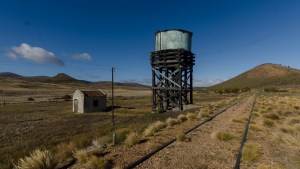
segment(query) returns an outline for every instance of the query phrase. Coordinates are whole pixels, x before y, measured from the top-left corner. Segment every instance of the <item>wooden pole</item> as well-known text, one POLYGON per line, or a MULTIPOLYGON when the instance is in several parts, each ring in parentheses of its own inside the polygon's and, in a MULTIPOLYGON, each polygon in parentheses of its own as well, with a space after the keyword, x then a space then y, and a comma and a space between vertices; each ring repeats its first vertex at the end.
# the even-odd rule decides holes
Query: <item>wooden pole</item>
POLYGON ((114 73, 115 69, 113 66, 111 72, 112 70, 112 116, 113 132, 113 145, 116 145, 116 131, 115 126, 114 107, 114 73))

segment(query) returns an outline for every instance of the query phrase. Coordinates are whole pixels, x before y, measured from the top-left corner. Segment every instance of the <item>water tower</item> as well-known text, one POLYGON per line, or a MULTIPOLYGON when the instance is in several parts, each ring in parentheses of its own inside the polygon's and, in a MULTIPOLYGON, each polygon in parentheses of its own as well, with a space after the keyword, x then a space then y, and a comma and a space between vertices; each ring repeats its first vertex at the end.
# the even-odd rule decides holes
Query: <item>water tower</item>
POLYGON ((195 57, 191 50, 191 45, 192 33, 188 31, 179 29, 174 29, 170 30, 157 31, 155 34, 155 51, 151 52, 150 60, 152 68, 152 107, 153 113, 160 109, 169 110, 174 108, 183 109, 183 104, 187 105, 193 103, 193 66, 195 61, 195 57))

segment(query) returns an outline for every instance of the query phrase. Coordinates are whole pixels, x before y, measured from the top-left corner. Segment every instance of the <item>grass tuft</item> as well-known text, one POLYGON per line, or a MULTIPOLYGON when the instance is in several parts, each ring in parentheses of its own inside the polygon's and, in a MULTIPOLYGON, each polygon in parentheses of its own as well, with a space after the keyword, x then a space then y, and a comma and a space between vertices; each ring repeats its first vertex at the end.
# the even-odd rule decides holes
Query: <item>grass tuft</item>
POLYGON ((138 133, 134 132, 130 133, 127 137, 125 141, 125 144, 129 146, 132 146, 139 143, 140 139, 140 137, 138 133))
POLYGON ((167 126, 167 124, 163 122, 159 121, 156 122, 150 125, 144 130, 143 135, 147 137, 150 136, 154 135, 154 133, 159 131, 167 126))
POLYGON ((180 142, 185 142, 190 141, 190 138, 186 136, 187 135, 182 133, 178 135, 177 136, 177 140, 182 141, 180 142))
POLYGON ((187 113, 186 116, 189 121, 196 119, 197 119, 197 115, 194 113, 187 113))
POLYGON ((81 149, 83 150, 76 150, 74 154, 74 156, 80 164, 83 164, 87 162, 90 157, 88 153, 85 149, 81 149))
POLYGON ((258 147, 252 144, 245 144, 242 150, 242 161, 247 161, 252 162, 258 159, 259 155, 259 151, 258 147))
POLYGON ((274 113, 271 113, 263 115, 263 117, 273 120, 279 120, 280 119, 278 115, 274 113))
POLYGON ((233 135, 228 133, 222 132, 213 132, 211 135, 212 138, 215 139, 222 141, 228 141, 233 139, 235 137, 233 135))
POLYGON ((68 143, 70 144, 63 143, 58 145, 57 144, 55 156, 56 158, 59 162, 63 162, 70 158, 73 154, 76 149, 76 147, 74 143, 68 143))
POLYGON ((177 118, 177 120, 181 123, 182 123, 187 120, 187 117, 184 115, 179 115, 177 118))
POLYGON ((268 127, 270 127, 274 126, 274 121, 273 120, 265 119, 264 121, 263 119, 263 124, 268 127))
POLYGON ((173 126, 177 124, 178 122, 176 119, 172 118, 168 118, 166 121, 167 125, 169 126, 173 126))
POLYGON ((210 116, 208 114, 203 112, 199 112, 198 115, 199 120, 200 119, 207 118, 210 116))
POLYGON ((95 156, 93 156, 87 161, 88 167, 90 169, 107 169, 111 168, 110 162, 107 160, 101 159, 95 156))
POLYGON ((17 165, 15 165, 15 168, 18 169, 52 169, 56 167, 57 163, 53 156, 52 155, 48 150, 41 150, 37 149, 32 153, 30 155, 23 158, 18 161, 17 165))
POLYGON ((256 131, 254 132, 258 131, 262 131, 262 129, 257 126, 253 125, 250 125, 250 130, 252 131, 256 131))

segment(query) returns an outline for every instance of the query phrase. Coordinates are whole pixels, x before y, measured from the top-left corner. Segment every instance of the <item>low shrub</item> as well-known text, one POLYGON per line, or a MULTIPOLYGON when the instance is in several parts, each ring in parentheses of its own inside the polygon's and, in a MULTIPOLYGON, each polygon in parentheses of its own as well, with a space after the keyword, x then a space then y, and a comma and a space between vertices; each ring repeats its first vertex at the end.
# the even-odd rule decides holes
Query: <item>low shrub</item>
POLYGON ((189 139, 185 134, 181 133, 182 134, 177 135, 176 139, 177 137, 177 141, 178 140, 183 142, 190 141, 190 137, 189 139))
POLYGON ((155 130, 158 131, 166 127, 167 126, 166 123, 159 121, 158 121, 154 123, 155 130))
POLYGON ((65 161, 71 157, 72 157, 73 154, 76 149, 76 147, 74 143, 68 143, 70 144, 63 143, 58 145, 57 144, 55 156, 58 161, 61 162, 65 161))
POLYGON ((80 162, 78 163, 83 164, 87 162, 90 157, 88 153, 85 149, 80 149, 82 150, 77 150, 74 152, 74 156, 77 160, 77 162, 80 162))
POLYGON ((36 100, 31 97, 29 97, 28 99, 27 97, 27 101, 33 101, 36 100))
POLYGON ((242 161, 254 161, 258 159, 259 155, 259 151, 258 147, 252 144, 245 144, 242 150, 242 161))
POLYGON ((211 136, 214 140, 215 139, 222 141, 228 141, 234 138, 235 137, 231 134, 223 132, 215 132, 211 134, 211 136))
POLYGON ((203 112, 199 112, 198 115, 199 120, 200 119, 204 118, 208 118, 210 116, 208 114, 203 112))
POLYGON ((267 92, 278 92, 278 89, 277 89, 273 87, 268 87, 270 88, 264 88, 264 91, 267 92))
POLYGON ((52 155, 49 150, 42 150, 36 149, 38 150, 33 151, 30 155, 20 159, 16 165, 14 165, 16 169, 52 169, 56 167, 57 163, 57 162, 52 155))
POLYGON ((178 122, 176 119, 172 118, 168 118, 166 121, 167 125, 170 126, 176 125, 178 122))
POLYGON ((264 114, 263 117, 273 120, 279 120, 280 119, 278 115, 274 113, 267 113, 269 114, 264 114))
POLYGON ((194 113, 187 113, 186 118, 187 116, 187 119, 191 121, 191 120, 196 119, 197 119, 197 115, 194 113))
POLYGON ((109 161, 107 160, 101 159, 95 156, 93 156, 87 161, 88 167, 90 169, 110 169, 111 167, 111 165, 109 161))
POLYGON ((250 125, 250 130, 255 131, 262 131, 262 129, 254 125, 250 125))
POLYGON ((179 115, 177 118, 177 120, 181 123, 187 120, 187 117, 184 115, 179 115))
POLYGON ((80 148, 84 148, 88 146, 91 142, 91 141, 88 137, 84 136, 81 136, 77 137, 77 138, 73 140, 73 144, 74 143, 76 147, 80 149, 80 148))
POLYGON ((125 144, 129 146, 132 146, 139 143, 140 139, 140 136, 137 134, 139 133, 133 132, 131 133, 127 136, 127 137, 125 141, 125 144))
POLYGON ((152 136, 154 133, 159 131, 167 126, 166 123, 159 121, 156 122, 150 125, 144 130, 143 135, 147 137, 148 136, 152 136))
POLYGON ((238 119, 233 119, 230 121, 237 123, 244 123, 242 120, 238 119))
POLYGON ((264 121, 263 119, 263 124, 268 127, 270 127, 274 126, 274 121, 273 120, 265 119, 264 121))

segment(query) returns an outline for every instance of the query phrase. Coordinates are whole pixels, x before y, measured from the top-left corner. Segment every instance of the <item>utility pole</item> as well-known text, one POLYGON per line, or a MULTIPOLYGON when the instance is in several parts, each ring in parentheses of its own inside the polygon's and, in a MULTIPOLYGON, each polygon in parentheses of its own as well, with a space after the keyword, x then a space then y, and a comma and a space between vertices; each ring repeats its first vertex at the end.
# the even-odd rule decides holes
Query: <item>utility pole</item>
POLYGON ((113 145, 116 145, 116 131, 115 126, 114 111, 114 76, 115 68, 113 67, 111 68, 112 74, 112 116, 113 132, 113 145))

